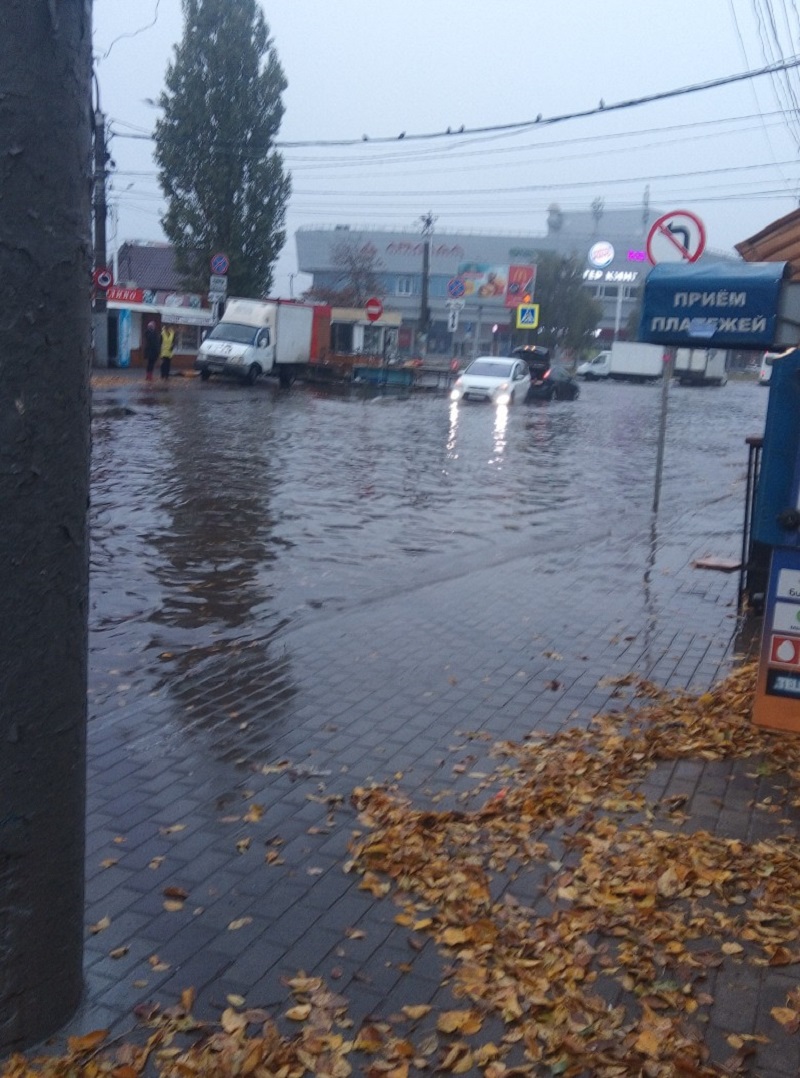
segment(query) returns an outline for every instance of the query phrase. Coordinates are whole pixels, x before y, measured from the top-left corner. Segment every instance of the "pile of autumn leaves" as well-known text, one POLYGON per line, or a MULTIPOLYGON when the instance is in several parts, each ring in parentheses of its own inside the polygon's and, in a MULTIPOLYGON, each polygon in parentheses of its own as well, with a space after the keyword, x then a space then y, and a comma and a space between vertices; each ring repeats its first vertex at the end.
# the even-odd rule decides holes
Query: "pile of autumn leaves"
MULTIPOLYGON (((150 1031, 147 1043, 103 1050, 103 1033, 72 1040, 68 1056, 31 1063, 20 1056, 5 1066, 3 1078, 82 1075, 133 1078, 147 1070, 165 1075, 288 1077, 311 1074, 343 1078, 356 1071, 374 1078, 401 1078, 424 1069, 497 1078, 525 1075, 658 1076, 736 1074, 766 1037, 734 1032, 728 1035, 729 1059, 712 1062, 704 1042, 714 971, 725 965, 788 966, 800 961, 800 854, 791 821, 776 815, 775 838, 752 844, 694 829, 679 797, 648 803, 642 782, 668 760, 750 759, 754 774, 774 774, 787 790, 800 779, 800 744, 793 736, 764 734, 749 721, 756 670, 748 666, 704 696, 672 695, 627 678, 646 705, 597 718, 588 730, 494 746, 498 766, 481 776, 456 810, 417 809, 394 788, 357 789, 352 796, 362 823, 346 870, 361 873, 360 887, 380 897, 391 890, 401 908, 395 920, 420 939, 430 935, 442 951, 454 1007, 437 1013, 426 1001, 410 1002, 401 1013, 354 1030, 345 1001, 316 978, 300 975, 287 984, 296 999, 284 1017, 299 1024, 300 1033, 286 1035, 271 1016, 234 997, 214 1027, 194 1021, 191 990, 177 1007, 144 1015, 150 1031)), ((800 988, 772 1011, 776 1031, 795 1032, 800 1024, 800 988)), ((795 805, 771 805, 771 812, 791 812, 795 805)))

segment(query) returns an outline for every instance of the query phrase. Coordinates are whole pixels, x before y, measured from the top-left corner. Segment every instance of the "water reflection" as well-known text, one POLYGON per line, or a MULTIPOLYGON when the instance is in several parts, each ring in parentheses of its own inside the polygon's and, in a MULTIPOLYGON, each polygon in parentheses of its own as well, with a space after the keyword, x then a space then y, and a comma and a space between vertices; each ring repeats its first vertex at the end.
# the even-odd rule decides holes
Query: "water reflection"
POLYGON ((446 448, 448 458, 457 459, 458 455, 456 450, 460 412, 459 406, 458 402, 451 402, 449 409, 449 427, 446 448))
POLYGON ((494 456, 490 460, 490 464, 495 464, 500 463, 503 457, 506 446, 506 434, 508 423, 508 417, 509 409, 508 405, 501 404, 496 407, 495 411, 494 434, 494 456))
MULTIPOLYGON (((96 620, 96 631, 112 630, 122 611, 126 620, 137 619, 142 625, 140 662, 153 673, 153 694, 168 693, 176 703, 161 731, 162 738, 203 730, 216 757, 237 761, 264 750, 286 705, 295 693, 289 658, 280 645, 281 632, 290 619, 274 607, 273 571, 278 551, 292 544, 275 536, 270 504, 278 480, 269 467, 269 436, 250 440, 245 429, 231 423, 220 426, 219 402, 182 394, 180 400, 164 400, 153 425, 136 416, 148 430, 139 443, 126 442, 127 495, 121 499, 117 482, 106 496, 107 468, 99 461, 94 473, 93 584, 111 588, 138 568, 136 591, 126 595, 118 583, 113 602, 105 602, 96 620), (259 723, 241 727, 236 705, 243 695, 262 700, 259 723), (117 506, 113 520, 104 510, 106 499, 117 506)), ((96 433, 96 457, 107 436, 102 427, 96 433)))
POLYGON ((270 436, 267 428, 260 439, 251 440, 244 429, 228 425, 224 439, 218 436, 216 409, 209 410, 203 398, 195 398, 170 414, 164 446, 171 468, 153 494, 163 514, 163 524, 149 538, 155 551, 154 574, 161 586, 162 603, 153 617, 153 648, 165 648, 169 656, 164 673, 170 692, 180 705, 179 722, 212 732, 214 753, 226 759, 239 759, 268 745, 277 718, 295 691, 286 655, 276 656, 281 630, 288 621, 273 609, 273 578, 277 551, 270 503, 278 480, 270 466, 270 436), (263 698, 259 724, 241 728, 236 704, 243 695, 263 698))

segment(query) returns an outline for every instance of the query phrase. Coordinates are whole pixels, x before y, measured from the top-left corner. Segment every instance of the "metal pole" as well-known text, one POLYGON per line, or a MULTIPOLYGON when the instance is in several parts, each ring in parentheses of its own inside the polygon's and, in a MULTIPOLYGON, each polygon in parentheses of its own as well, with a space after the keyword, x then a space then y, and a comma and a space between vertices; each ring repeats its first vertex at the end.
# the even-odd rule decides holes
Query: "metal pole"
POLYGON ((430 237, 433 233, 434 217, 430 212, 421 218, 424 241, 423 246, 423 259, 421 297, 419 329, 422 357, 427 358, 427 343, 430 326, 429 291, 430 263, 430 237))
MULTIPOLYGON (((107 218, 106 189, 108 151, 106 143, 105 117, 99 106, 94 113, 94 270, 106 268, 107 248, 106 228, 107 218)), ((103 289, 96 286, 93 309, 94 365, 101 368, 108 368, 108 331, 106 295, 103 289)))
POLYGON ((659 506, 667 421, 669 387, 673 370, 675 358, 675 348, 668 348, 665 353, 662 380, 661 402, 654 496, 653 505, 653 512, 657 513, 659 506))
POLYGON ((621 321, 621 316, 623 292, 624 286, 620 283, 618 287, 615 316, 615 322, 613 339, 614 341, 618 340, 621 321))

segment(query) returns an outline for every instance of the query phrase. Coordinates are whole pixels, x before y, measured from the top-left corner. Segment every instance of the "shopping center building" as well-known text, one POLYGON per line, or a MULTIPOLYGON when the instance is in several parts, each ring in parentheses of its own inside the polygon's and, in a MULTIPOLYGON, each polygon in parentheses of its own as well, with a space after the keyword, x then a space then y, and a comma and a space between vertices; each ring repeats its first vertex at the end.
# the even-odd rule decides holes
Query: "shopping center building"
MULTIPOLYGON (((549 213, 545 235, 433 232, 429 241, 428 302, 431 317, 426 351, 432 355, 469 355, 492 351, 509 343, 513 311, 528 278, 530 293, 535 304, 535 274, 528 274, 544 251, 577 258, 582 265, 585 287, 603 308, 598 344, 628 337, 627 326, 649 267, 646 251, 647 235, 662 212, 648 207, 568 213, 553 206, 549 213), (459 277, 465 282, 465 295, 452 297, 461 288, 451 283, 459 277), (454 300, 464 303, 458 311, 456 328, 452 331, 454 300)), ((334 289, 342 286, 342 261, 336 256, 342 245, 371 257, 381 282, 384 306, 402 315, 398 342, 401 353, 416 350, 424 291, 425 238, 420 232, 362 229, 348 224, 325 227, 303 226, 295 233, 299 271, 312 275, 314 287, 334 289)))

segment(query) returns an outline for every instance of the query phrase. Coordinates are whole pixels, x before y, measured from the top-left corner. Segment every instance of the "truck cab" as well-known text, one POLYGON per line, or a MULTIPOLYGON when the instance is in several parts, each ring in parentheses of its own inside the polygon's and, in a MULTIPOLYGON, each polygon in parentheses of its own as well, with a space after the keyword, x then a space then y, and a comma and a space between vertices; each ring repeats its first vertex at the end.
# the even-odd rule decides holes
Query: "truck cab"
POLYGON ((576 370, 576 374, 588 381, 609 377, 611 365, 611 351, 602 351, 592 359, 579 365, 576 370))
POLYGON ((274 305, 258 301, 230 300, 221 321, 217 323, 202 343, 195 361, 195 368, 200 371, 201 380, 207 380, 212 373, 235 378, 252 385, 263 375, 271 372, 274 361, 274 305))

